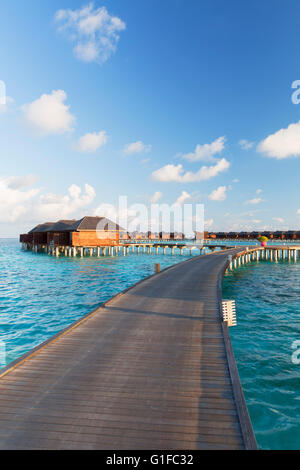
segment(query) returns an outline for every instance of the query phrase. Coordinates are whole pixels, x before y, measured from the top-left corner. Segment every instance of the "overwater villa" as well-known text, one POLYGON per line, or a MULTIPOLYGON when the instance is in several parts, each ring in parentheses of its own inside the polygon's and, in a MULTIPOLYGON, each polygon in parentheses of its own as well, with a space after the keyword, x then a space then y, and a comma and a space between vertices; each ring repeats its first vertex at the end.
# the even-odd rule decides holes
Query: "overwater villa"
POLYGON ((92 217, 86 216, 79 220, 60 220, 57 222, 47 222, 36 226, 26 234, 20 235, 20 241, 25 249, 36 251, 48 251, 48 248, 58 247, 65 248, 91 248, 117 246, 127 240, 133 239, 140 240, 185 240, 184 234, 176 232, 168 233, 165 232, 155 233, 150 232, 144 233, 139 232, 129 233, 114 222, 104 217, 92 217))
POLYGON ((126 232, 119 225, 104 217, 92 217, 86 216, 79 220, 61 220, 55 223, 49 222, 36 226, 26 234, 20 235, 20 242, 28 249, 33 249, 37 246, 39 250, 50 247, 91 247, 114 246, 119 244, 120 238, 126 232))

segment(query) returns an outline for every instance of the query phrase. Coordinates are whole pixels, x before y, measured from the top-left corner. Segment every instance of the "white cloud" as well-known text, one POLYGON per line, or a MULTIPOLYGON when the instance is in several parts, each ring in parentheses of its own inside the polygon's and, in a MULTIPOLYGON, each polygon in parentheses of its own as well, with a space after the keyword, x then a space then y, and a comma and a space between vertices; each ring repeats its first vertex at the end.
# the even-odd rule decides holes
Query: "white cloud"
POLYGON ((263 191, 262 189, 257 189, 256 192, 257 195, 261 194, 263 191))
POLYGON ((220 186, 209 195, 209 199, 215 201, 223 201, 225 200, 227 196, 226 192, 227 190, 226 186, 220 186))
POLYGON ((184 172, 183 168, 181 164, 177 165, 169 164, 152 173, 152 179, 156 181, 167 182, 181 182, 179 183, 195 182, 205 180, 212 178, 225 171, 230 167, 230 163, 223 157, 216 165, 207 167, 208 166, 203 166, 199 171, 195 173, 191 172, 184 172))
POLYGON ((212 227, 214 223, 214 219, 209 219, 205 221, 204 224, 205 229, 208 229, 212 227))
POLYGON ((104 146, 107 143, 108 139, 107 133, 104 131, 99 131, 101 132, 88 133, 81 137, 78 142, 78 147, 77 145, 78 150, 82 152, 86 152, 90 153, 95 152, 100 148, 104 146))
POLYGON ((178 198, 175 202, 174 205, 181 206, 184 204, 185 204, 186 201, 191 200, 191 195, 186 192, 187 191, 182 191, 181 195, 178 198))
POLYGON ((151 197, 150 201, 152 204, 156 204, 163 196, 163 193, 158 191, 157 192, 156 191, 152 197, 151 197))
POLYGON ((9 178, 0 178, 0 222, 11 223, 16 221, 23 215, 27 213, 33 199, 39 194, 40 190, 38 189, 30 189, 26 191, 22 191, 20 185, 16 183, 16 177, 9 178))
POLYGON ((5 106, 6 104, 6 85, 4 81, 0 80, 0 107, 1 105, 5 106))
POLYGON ((41 188, 24 189, 36 182, 36 177, 29 175, 30 176, 2 178, 0 180, 0 222, 6 224, 20 222, 24 225, 24 230, 28 228, 28 224, 41 223, 47 221, 55 221, 59 219, 77 215, 76 212, 91 203, 95 197, 95 189, 86 183, 84 193, 78 185, 71 185, 66 195, 59 195, 51 193, 41 194, 41 188))
POLYGON ((66 93, 62 90, 55 90, 50 94, 44 94, 38 99, 30 103, 23 106, 22 108, 26 122, 35 130, 42 134, 62 134, 71 131, 75 118, 69 111, 70 106, 65 104, 67 97, 66 93))
POLYGON ((264 154, 268 157, 279 159, 284 159, 290 157, 295 157, 300 156, 300 120, 299 122, 290 124, 287 128, 283 128, 275 133, 270 135, 259 144, 257 148, 258 151, 264 154))
POLYGON ((233 183, 239 183, 239 178, 238 180, 237 178, 233 180, 233 183))
POLYGON ((39 220, 50 219, 56 220, 68 217, 76 213, 80 209, 92 203, 96 195, 94 188, 86 183, 84 187, 85 192, 83 193, 81 188, 74 184, 70 186, 66 195, 58 195, 50 193, 40 196, 36 209, 39 220))
POLYGON ((284 223, 284 219, 279 217, 274 217, 272 218, 275 222, 276 221, 280 223, 284 223))
POLYGON ((225 146, 225 142, 226 138, 224 137, 220 137, 213 142, 209 144, 200 145, 200 144, 197 145, 195 151, 192 153, 185 154, 181 157, 189 161, 195 162, 196 161, 208 161, 213 162, 217 160, 213 156, 222 152, 225 146))
POLYGON ((148 153, 151 151, 152 146, 150 145, 145 145, 142 141, 139 141, 126 145, 123 151, 124 154, 127 155, 135 154, 148 153))
POLYGON ((300 214, 300 209, 298 209, 297 214, 300 214))
POLYGON ((6 180, 8 188, 15 190, 16 189, 20 189, 32 186, 38 180, 38 176, 34 175, 26 175, 24 176, 13 176, 6 180))
POLYGON ((83 44, 82 43, 78 43, 74 48, 74 52, 76 57, 81 60, 85 62, 93 62, 97 61, 99 54, 96 43, 92 41, 90 41, 83 44))
POLYGON ((87 62, 95 62, 102 64, 109 59, 116 50, 119 39, 120 32, 126 29, 126 25, 119 17, 110 15, 105 7, 95 8, 93 3, 76 10, 58 10, 55 16, 56 21, 59 25, 59 31, 65 31, 70 39, 74 44, 73 52, 78 59, 87 62))
POLYGON ((245 202, 247 204, 253 204, 253 205, 261 203, 264 200, 261 198, 254 198, 245 202))
POLYGON ((254 142, 251 142, 245 139, 243 139, 239 141, 239 143, 240 147, 244 150, 248 150, 254 146, 254 142))

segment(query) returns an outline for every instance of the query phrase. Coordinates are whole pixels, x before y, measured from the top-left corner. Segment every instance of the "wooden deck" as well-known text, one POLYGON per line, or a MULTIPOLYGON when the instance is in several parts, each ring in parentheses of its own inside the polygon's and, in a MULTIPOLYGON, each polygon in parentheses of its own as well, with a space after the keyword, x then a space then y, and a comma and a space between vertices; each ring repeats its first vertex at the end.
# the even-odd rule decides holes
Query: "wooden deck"
POLYGON ((234 449, 255 448, 255 441, 240 385, 227 328, 221 321, 219 308, 221 276, 229 255, 242 251, 238 249, 190 259, 142 282, 97 310, 60 335, 52 339, 0 373, 0 449, 88 449, 131 450, 150 449, 164 450, 187 449, 234 449))

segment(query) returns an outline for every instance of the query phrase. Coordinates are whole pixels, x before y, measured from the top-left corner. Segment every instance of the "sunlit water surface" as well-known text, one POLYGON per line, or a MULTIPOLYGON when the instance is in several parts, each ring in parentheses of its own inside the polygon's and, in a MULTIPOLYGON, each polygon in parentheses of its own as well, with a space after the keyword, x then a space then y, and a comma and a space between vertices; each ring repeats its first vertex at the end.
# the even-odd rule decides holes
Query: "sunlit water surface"
POLYGON ((292 363, 292 345, 294 341, 300 340, 300 263, 281 261, 277 263, 264 261, 244 266, 225 276, 223 286, 223 299, 235 299, 237 303, 237 316, 238 326, 229 329, 245 396, 259 447, 263 449, 300 449, 300 365, 292 363))
MULTIPOLYGON (((262 262, 244 266, 225 276, 223 287, 223 297, 237 300, 238 326, 230 330, 244 392, 259 446, 263 449, 300 449, 300 365, 294 364, 291 359, 293 342, 300 339, 300 263, 283 261, 278 263, 262 262)), ((154 272, 154 263, 160 263, 163 268, 189 258, 189 250, 184 250, 184 257, 175 251, 175 256, 165 255, 131 254, 127 257, 75 258, 55 258, 50 256, 21 251, 17 240, 0 240, 0 369, 63 329, 114 295, 154 272), (1 354, 2 348, 4 343, 6 354, 1 354)))
MULTIPOLYGON (((155 263, 160 263, 162 269, 191 257, 189 250, 185 250, 183 257, 177 248, 173 257, 168 249, 166 255, 161 254, 131 254, 127 256, 91 258, 56 258, 48 255, 22 251, 17 240, 0 240, 0 342, 0 368, 11 362, 49 338, 92 310, 100 304, 138 281, 154 273, 155 263), (3 345, 5 345, 6 354, 3 354, 3 345)), ((196 250, 195 255, 200 253, 196 250)))

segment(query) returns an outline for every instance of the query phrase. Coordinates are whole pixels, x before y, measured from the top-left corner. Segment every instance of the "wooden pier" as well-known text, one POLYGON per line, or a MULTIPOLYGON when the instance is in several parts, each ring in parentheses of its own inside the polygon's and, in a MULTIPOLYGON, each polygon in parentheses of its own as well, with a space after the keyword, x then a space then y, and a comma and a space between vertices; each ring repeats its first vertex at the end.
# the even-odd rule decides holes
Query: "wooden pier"
POLYGON ((237 268, 243 265, 251 262, 266 261, 277 262, 281 260, 284 260, 297 262, 298 259, 300 259, 300 245, 280 245, 276 246, 256 247, 251 246, 247 247, 242 251, 234 255, 229 261, 228 270, 232 270, 237 268))
POLYGON ((234 257, 242 251, 238 249, 216 252, 204 257, 194 257, 143 281, 110 301, 0 372, 0 449, 98 449, 121 450, 157 449, 161 450, 190 449, 256 449, 256 443, 244 398, 230 341, 227 324, 222 321, 221 306, 221 283, 224 272, 229 263, 228 255, 234 257))
POLYGON ((155 254, 157 255, 161 253, 165 255, 168 253, 174 255, 176 249, 182 256, 186 249, 191 257, 194 254, 201 255, 208 252, 214 251, 218 248, 223 249, 229 249, 233 247, 220 244, 210 245, 212 244, 188 244, 181 242, 175 242, 171 243, 165 242, 152 242, 146 241, 139 243, 125 243, 120 242, 114 245, 92 246, 44 245, 40 244, 22 243, 22 249, 25 251, 31 251, 35 253, 42 253, 57 257, 97 257, 108 256, 112 257, 119 256, 125 256, 131 253, 141 254, 139 253, 155 254))

